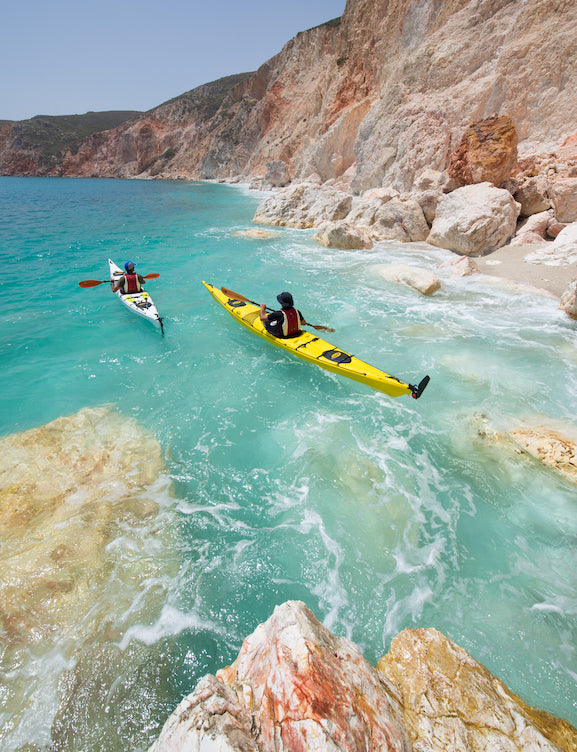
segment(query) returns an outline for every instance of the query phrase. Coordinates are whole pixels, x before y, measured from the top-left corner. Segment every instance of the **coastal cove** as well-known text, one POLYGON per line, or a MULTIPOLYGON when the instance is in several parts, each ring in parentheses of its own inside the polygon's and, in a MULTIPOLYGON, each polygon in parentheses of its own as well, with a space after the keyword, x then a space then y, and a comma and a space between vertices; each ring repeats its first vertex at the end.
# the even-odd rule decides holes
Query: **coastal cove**
POLYGON ((521 452, 510 436, 519 427, 543 426, 574 433, 577 398, 577 324, 558 309, 558 298, 498 285, 484 274, 455 278, 447 264, 455 254, 423 243, 379 242, 369 250, 338 250, 315 243, 314 231, 258 225, 260 237, 251 219, 265 194, 242 187, 203 182, 46 178, 0 178, 2 324, 0 434, 3 447, 0 557, 3 593, 12 610, 3 627, 11 637, 0 653, 0 747, 8 752, 30 745, 42 750, 145 750, 153 743, 167 717, 201 677, 233 662, 246 637, 284 601, 302 601, 333 634, 352 639, 374 666, 403 628, 434 627, 464 649, 528 703, 577 725, 577 593, 575 589, 577 513, 575 484, 521 452), (392 398, 294 359, 252 337, 215 304, 202 285, 202 279, 274 306, 277 293, 288 288, 307 319, 334 328, 330 342, 411 384, 428 372, 432 379, 422 399, 392 398), (21 538, 8 482, 13 468, 38 489, 50 463, 78 469, 62 493, 79 506, 64 522, 45 513, 33 536, 21 538), (160 273, 146 285, 164 319, 165 335, 125 311, 105 285, 81 290, 81 279, 107 279, 107 259, 135 261, 139 273, 160 273), (36 550, 52 541, 60 553, 71 543, 62 537, 65 526, 88 543, 79 558, 61 565, 66 579, 22 593, 36 550), (377 267, 393 262, 414 264, 441 276, 442 288, 428 297, 382 279, 377 267), (87 500, 80 459, 98 453, 98 495, 87 500), (32 437, 41 445, 54 444, 45 466, 31 452, 32 437), (46 622, 51 609, 63 617, 46 622))

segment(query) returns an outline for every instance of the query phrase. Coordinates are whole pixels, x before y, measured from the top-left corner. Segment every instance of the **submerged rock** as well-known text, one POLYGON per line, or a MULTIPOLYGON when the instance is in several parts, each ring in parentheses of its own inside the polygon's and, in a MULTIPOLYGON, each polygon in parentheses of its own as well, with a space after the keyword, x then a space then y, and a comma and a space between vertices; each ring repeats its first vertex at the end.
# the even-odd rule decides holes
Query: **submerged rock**
POLYGON ((432 272, 428 270, 401 263, 385 264, 376 266, 375 269, 384 279, 410 287, 424 295, 430 295, 441 288, 441 283, 439 278, 432 272))
POLYGON ((571 481, 577 483, 577 442, 555 430, 542 426, 516 429, 511 432, 512 439, 531 455, 548 466, 560 472, 571 481))
POLYGON ((544 419, 542 424, 526 424, 513 427, 505 432, 490 425, 486 415, 480 415, 475 418, 478 436, 501 449, 506 447, 510 451, 529 455, 545 465, 564 475, 567 480, 577 483, 577 437, 573 427, 565 424, 546 425, 544 419))
POLYGON ((389 653, 372 668, 354 643, 331 634, 301 602, 290 601, 276 608, 272 616, 245 640, 236 662, 212 675, 205 676, 168 719, 151 752, 185 752, 189 750, 207 750, 271 752, 349 752, 385 750, 389 752, 475 750, 518 752, 576 750, 577 732, 569 723, 529 707, 484 667, 435 629, 406 629, 393 641, 389 653))
POLYGON ((279 237, 280 233, 276 232, 254 229, 247 230, 240 230, 233 233, 235 235, 248 237, 254 239, 268 239, 276 237, 279 237))
POLYGON ((135 422, 106 407, 87 409, 36 428, 0 439, 0 601, 3 607, 0 616, 0 694, 7 724, 3 743, 12 744, 15 739, 37 744, 50 741, 50 749, 88 748, 87 739, 100 729, 101 748, 113 748, 103 738, 113 731, 105 715, 116 700, 140 693, 138 674, 150 673, 158 696, 149 693, 149 712, 155 702, 166 702, 167 682, 159 681, 162 668, 157 647, 129 644, 122 650, 117 644, 131 626, 153 620, 165 603, 167 580, 179 570, 174 551, 174 518, 168 509, 172 503, 162 450, 155 437, 135 422))

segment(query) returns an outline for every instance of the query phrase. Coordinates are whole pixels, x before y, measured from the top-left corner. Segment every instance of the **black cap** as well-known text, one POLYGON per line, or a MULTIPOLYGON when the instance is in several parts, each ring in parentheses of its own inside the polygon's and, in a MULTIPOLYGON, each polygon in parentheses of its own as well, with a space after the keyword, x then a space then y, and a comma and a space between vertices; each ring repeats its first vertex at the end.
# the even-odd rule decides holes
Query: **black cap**
POLYGON ((283 308, 289 308, 293 307, 293 296, 288 292, 281 292, 277 297, 278 302, 280 303, 283 308))

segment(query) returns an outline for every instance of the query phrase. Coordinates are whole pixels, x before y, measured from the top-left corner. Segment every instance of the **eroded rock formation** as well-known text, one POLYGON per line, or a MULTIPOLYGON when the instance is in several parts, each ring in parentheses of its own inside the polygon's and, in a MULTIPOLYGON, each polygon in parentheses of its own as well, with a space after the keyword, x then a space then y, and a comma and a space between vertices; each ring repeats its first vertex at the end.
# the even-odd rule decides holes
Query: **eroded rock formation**
POLYGON ((388 654, 373 668, 352 641, 333 636, 302 603, 292 601, 277 607, 271 617, 246 639, 234 664, 204 678, 168 719, 151 752, 184 752, 188 750, 217 749, 229 752, 333 752, 382 751, 397 752, 462 750, 466 752, 483 749, 489 752, 514 752, 576 750, 577 732, 569 723, 528 706, 483 666, 434 629, 406 629, 394 639, 388 654))

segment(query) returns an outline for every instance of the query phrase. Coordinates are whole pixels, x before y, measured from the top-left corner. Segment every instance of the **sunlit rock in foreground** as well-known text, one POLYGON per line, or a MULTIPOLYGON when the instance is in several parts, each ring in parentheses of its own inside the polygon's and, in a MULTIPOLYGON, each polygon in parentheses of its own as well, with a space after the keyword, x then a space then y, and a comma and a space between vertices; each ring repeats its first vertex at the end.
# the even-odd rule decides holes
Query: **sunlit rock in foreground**
POLYGON ((577 748, 577 730, 564 721, 528 707, 477 661, 434 629, 407 629, 395 638, 389 652, 374 669, 363 657, 358 647, 348 640, 333 636, 301 602, 291 601, 277 607, 271 617, 246 639, 235 662, 214 676, 206 675, 171 715, 150 752, 179 752, 202 750, 277 752, 326 751, 446 752, 450 750, 497 752, 555 752, 577 748))
POLYGON ((399 689, 402 699, 405 723, 415 750, 437 752, 453 750, 495 752, 577 750, 577 730, 567 722, 527 705, 481 664, 435 629, 404 629, 392 642, 389 652, 377 664, 377 668, 399 689))
MULTIPOLYGON (((72 749, 102 748, 112 748, 105 737, 112 732, 108 714, 115 703, 136 707, 145 674, 150 674, 150 684, 159 687, 157 697, 148 696, 150 706, 158 705, 164 684, 153 672, 162 670, 152 656, 156 649, 133 643, 124 652, 116 645, 131 626, 156 619, 166 596, 164 581, 179 568, 174 558, 174 521, 162 450, 155 438, 135 421, 107 408, 86 409, 40 427, 0 439, 0 698, 0 749, 35 748, 72 749)), ((136 717, 125 722, 140 723, 136 717)))

